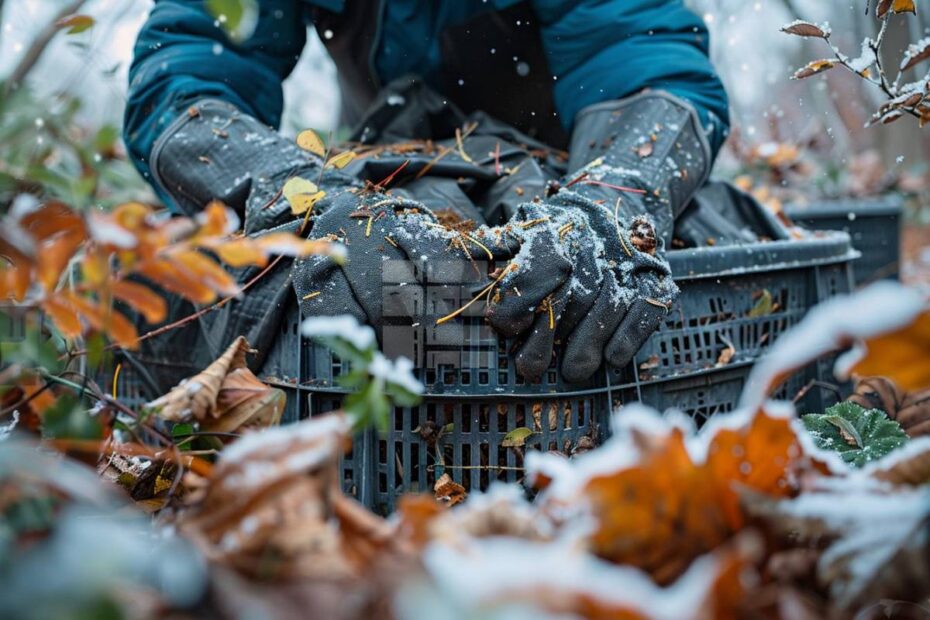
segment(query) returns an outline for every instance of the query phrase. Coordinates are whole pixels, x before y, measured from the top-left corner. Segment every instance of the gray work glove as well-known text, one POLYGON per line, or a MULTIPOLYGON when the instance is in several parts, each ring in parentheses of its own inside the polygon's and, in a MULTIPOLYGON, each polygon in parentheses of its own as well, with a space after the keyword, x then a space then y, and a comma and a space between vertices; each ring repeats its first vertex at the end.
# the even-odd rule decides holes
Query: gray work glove
MULTIPOLYGON (((210 201, 219 200, 239 213, 246 234, 262 234, 275 231, 297 232, 303 218, 295 218, 281 191, 289 177, 301 176, 326 188, 327 196, 314 206, 315 211, 324 211, 339 195, 360 184, 341 172, 330 168, 321 173, 323 163, 320 157, 302 149, 271 128, 226 102, 204 98, 179 115, 159 138, 153 148, 150 165, 155 183, 171 198, 185 215, 194 216, 210 201)), ((221 353, 233 338, 242 334, 261 353, 256 359, 257 365, 275 337, 291 292, 291 259, 283 259, 261 276, 246 295, 200 317, 198 332, 187 335, 192 356, 208 362, 221 353)), ((177 354, 165 348, 172 335, 147 341, 148 353, 153 359, 177 354)), ((193 308, 179 297, 169 295, 169 316, 174 319, 191 313, 193 308)), ((240 284, 256 278, 261 268, 229 269, 240 284)))
POLYGON ((503 280, 486 313, 491 324, 504 335, 519 338, 516 361, 517 371, 531 379, 541 376, 551 363, 555 343, 564 343, 561 372, 566 381, 579 382, 591 377, 605 360, 617 367, 625 366, 664 319, 678 292, 664 256, 664 243, 670 239, 674 219, 708 175, 712 157, 696 113, 687 103, 662 92, 646 92, 631 98, 592 106, 579 113, 570 151, 569 173, 559 190, 543 201, 523 205, 506 229, 522 246, 514 261, 516 268, 503 280))
MULTIPOLYGON (((323 163, 320 157, 303 149, 271 128, 226 102, 212 99, 205 99, 197 102, 175 120, 158 139, 153 147, 150 165, 154 182, 175 201, 178 208, 186 215, 193 216, 212 200, 218 200, 235 210, 243 219, 246 234, 268 230, 294 221, 290 206, 281 194, 281 189, 290 177, 300 176, 327 188, 328 193, 357 184, 348 176, 329 167, 321 178, 320 173, 323 163)), ((318 211, 326 208, 326 201, 315 206, 318 211)))
POLYGON ((427 307, 426 281, 441 282, 442 271, 471 269, 476 255, 484 259, 489 251, 496 261, 513 258, 513 247, 508 247, 506 237, 499 231, 482 227, 465 236, 441 225, 433 213, 419 202, 365 189, 343 193, 314 222, 313 237, 339 240, 346 248, 347 255, 342 261, 323 256, 310 256, 296 260, 293 269, 293 283, 305 318, 350 314, 360 323, 374 326, 377 332, 387 322, 385 317, 402 317, 416 322, 436 319, 436 308, 427 307), (481 247, 474 243, 480 238, 481 247), (396 287, 390 283, 404 283, 396 287))

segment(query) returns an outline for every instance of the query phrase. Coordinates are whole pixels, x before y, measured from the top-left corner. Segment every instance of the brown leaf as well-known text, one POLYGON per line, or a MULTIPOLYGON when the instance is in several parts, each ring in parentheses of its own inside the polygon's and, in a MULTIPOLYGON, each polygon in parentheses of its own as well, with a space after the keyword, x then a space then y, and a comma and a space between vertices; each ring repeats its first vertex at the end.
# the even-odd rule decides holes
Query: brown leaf
MULTIPOLYGON (((202 501, 182 516, 181 529, 196 542, 207 557, 254 577, 272 578, 295 577, 333 578, 351 574, 358 568, 352 566, 344 550, 334 508, 339 490, 338 462, 348 442, 350 424, 344 416, 331 414, 286 427, 248 433, 223 451, 208 481, 202 501)), ((344 506, 342 517, 349 520, 344 506)))
POLYGON ((134 349, 138 347, 138 334, 133 324, 123 315, 110 307, 104 306, 95 300, 81 296, 71 291, 64 291, 57 297, 61 302, 69 305, 75 310, 86 320, 90 327, 103 333, 114 342, 123 348, 134 349))
POLYGON ((803 79, 829 70, 836 66, 837 62, 829 59, 823 59, 811 62, 799 69, 792 75, 792 79, 803 79))
POLYGON ((170 260, 155 258, 137 266, 136 271, 167 291, 199 304, 208 304, 216 300, 216 293, 209 287, 195 278, 186 270, 181 268, 170 260))
POLYGON ((640 144, 636 149, 637 155, 641 158, 646 158, 652 155, 654 150, 654 146, 651 141, 647 141, 640 144))
POLYGON ((71 304, 54 296, 45 299, 40 306, 63 336, 67 338, 75 338, 81 335, 83 330, 76 310, 71 304))
POLYGON ((158 415, 164 419, 176 422, 192 420, 203 421, 211 417, 216 417, 217 401, 220 390, 227 375, 233 370, 246 367, 245 356, 251 350, 245 338, 240 336, 226 350, 222 355, 199 374, 182 382, 165 395, 147 404, 146 408, 156 410, 158 415))
POLYGON ((926 38, 916 43, 909 45, 902 59, 900 66, 900 71, 905 71, 913 67, 920 62, 930 58, 930 38, 926 38))
POLYGON ((798 20, 781 28, 782 32, 798 36, 824 38, 830 34, 820 26, 814 23, 798 20))
POLYGON ((146 321, 152 324, 161 322, 166 318, 167 312, 166 300, 146 286, 135 282, 124 280, 117 280, 110 285, 110 290, 115 298, 121 300, 133 309, 143 315, 146 321))
POLYGON ((283 390, 272 388, 258 380, 249 368, 235 368, 225 377, 219 391, 215 408, 212 413, 212 418, 203 419, 202 429, 210 431, 221 432, 233 432, 248 428, 257 428, 278 425, 286 403, 286 396, 283 390))
POLYGON ((451 506, 456 505, 466 500, 467 492, 463 486, 453 481, 449 474, 443 474, 440 478, 436 480, 434 487, 434 495, 437 500, 451 506))

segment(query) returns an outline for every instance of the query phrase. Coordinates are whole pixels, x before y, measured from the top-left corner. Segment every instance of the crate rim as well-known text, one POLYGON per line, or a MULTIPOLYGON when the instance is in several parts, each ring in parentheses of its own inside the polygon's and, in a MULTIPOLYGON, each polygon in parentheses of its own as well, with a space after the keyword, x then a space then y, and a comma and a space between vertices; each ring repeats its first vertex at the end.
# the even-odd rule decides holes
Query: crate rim
POLYGON ((807 217, 845 217, 850 209, 855 211, 857 215, 866 216, 898 216, 902 214, 904 207, 904 198, 901 194, 893 193, 886 193, 879 196, 871 197, 847 197, 819 199, 808 203, 790 203, 784 206, 785 213, 791 218, 803 219, 807 217))

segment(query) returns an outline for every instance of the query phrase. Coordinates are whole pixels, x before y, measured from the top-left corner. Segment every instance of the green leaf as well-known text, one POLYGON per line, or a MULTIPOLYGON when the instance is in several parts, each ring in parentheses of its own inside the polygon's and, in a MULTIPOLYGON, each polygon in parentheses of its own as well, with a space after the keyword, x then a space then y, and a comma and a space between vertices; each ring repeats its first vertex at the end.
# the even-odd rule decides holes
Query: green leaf
POLYGON ((254 0, 205 0, 205 5, 208 13, 216 19, 232 41, 240 43, 250 38, 254 32, 258 19, 258 3, 254 0))
POLYGON ((527 439, 534 434, 533 430, 526 427, 520 427, 509 431, 502 441, 501 444, 502 447, 520 447, 524 446, 527 439))
POLYGON ((867 410, 854 403, 845 402, 829 407, 824 414, 809 414, 802 417, 802 421, 806 429, 820 448, 837 452, 846 462, 855 467, 861 467, 867 463, 881 458, 906 443, 909 438, 897 422, 888 418, 886 413, 877 409, 867 410))
POLYGON ((748 314, 749 318, 756 318, 769 315, 773 310, 773 300, 771 292, 767 289, 763 289, 762 293, 758 300, 748 314))

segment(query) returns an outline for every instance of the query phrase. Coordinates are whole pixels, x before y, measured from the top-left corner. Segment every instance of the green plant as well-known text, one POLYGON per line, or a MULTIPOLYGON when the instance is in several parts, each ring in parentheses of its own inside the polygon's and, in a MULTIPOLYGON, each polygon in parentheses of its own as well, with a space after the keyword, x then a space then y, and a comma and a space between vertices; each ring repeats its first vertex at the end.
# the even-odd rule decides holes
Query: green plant
POLYGON ((885 412, 877 409, 867 410, 855 403, 843 402, 830 407, 822 414, 809 414, 802 417, 803 424, 818 446, 823 449, 838 452, 845 462, 855 467, 861 467, 870 461, 877 460, 903 445, 909 438, 897 422, 889 418, 885 412))

